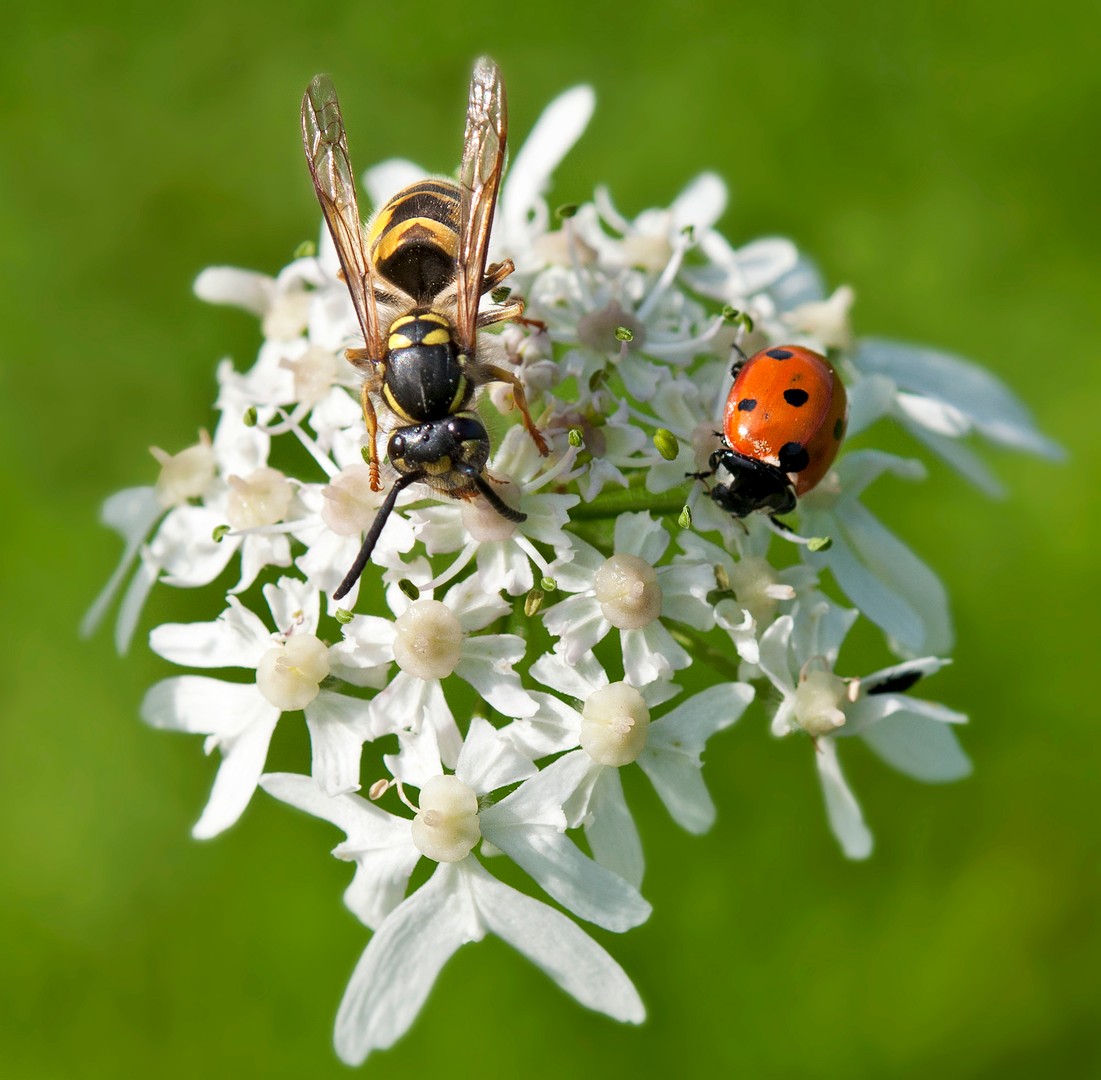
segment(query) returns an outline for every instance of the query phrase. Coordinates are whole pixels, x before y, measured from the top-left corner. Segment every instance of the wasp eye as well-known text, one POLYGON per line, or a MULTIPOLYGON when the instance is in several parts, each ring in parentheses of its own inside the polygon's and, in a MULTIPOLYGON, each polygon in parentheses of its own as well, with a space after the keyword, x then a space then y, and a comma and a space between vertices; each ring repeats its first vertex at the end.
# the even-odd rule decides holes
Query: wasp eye
POLYGON ((405 436, 396 433, 391 437, 389 449, 391 455, 396 456, 403 456, 405 452, 405 436))

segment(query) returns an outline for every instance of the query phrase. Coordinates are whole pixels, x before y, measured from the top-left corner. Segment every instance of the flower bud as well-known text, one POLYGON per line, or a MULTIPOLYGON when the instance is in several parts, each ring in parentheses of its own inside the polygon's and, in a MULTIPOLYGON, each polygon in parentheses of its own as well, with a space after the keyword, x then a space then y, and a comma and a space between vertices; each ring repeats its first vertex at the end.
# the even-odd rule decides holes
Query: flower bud
POLYGON ((624 682, 617 682, 596 691, 587 699, 583 708, 580 745, 598 765, 622 766, 635 761, 646 745, 649 725, 649 711, 638 690, 624 682))
POLYGON ((601 607, 603 615, 616 627, 622 629, 642 629, 661 615, 662 592, 653 566, 638 556, 620 553, 606 560, 597 571, 594 577, 595 596, 601 607))
POLYGON ((155 491, 158 499, 165 508, 178 506, 203 494, 213 479, 216 471, 216 460, 209 435, 204 431, 200 431, 198 443, 172 456, 156 446, 149 450, 162 468, 155 485, 155 491))
POLYGON ((266 652, 258 664, 256 677, 257 687, 266 700, 283 711, 292 711, 302 709, 316 698, 321 681, 330 673, 330 667, 327 646, 312 634, 293 634, 284 644, 276 646, 266 652))
POLYGON ((802 729, 813 737, 831 734, 845 724, 846 716, 839 706, 848 699, 846 683, 840 677, 822 670, 815 669, 808 672, 800 681, 795 693, 794 708, 795 720, 802 729))
POLYGON ((275 469, 264 467, 253 472, 246 478, 232 475, 227 479, 231 489, 226 508, 226 515, 230 525, 236 530, 255 528, 275 524, 284 518, 290 506, 293 495, 293 487, 282 473, 275 469))
POLYGON ((419 811, 412 824, 412 839, 415 846, 427 857, 439 862, 457 862, 467 856, 481 836, 477 814, 478 806, 475 791, 452 775, 443 775, 430 778, 420 790, 419 811))
POLYGON ((413 603, 395 622, 394 656, 402 670, 420 679, 442 679, 451 674, 460 660, 463 635, 459 620, 441 601, 422 599, 413 603))

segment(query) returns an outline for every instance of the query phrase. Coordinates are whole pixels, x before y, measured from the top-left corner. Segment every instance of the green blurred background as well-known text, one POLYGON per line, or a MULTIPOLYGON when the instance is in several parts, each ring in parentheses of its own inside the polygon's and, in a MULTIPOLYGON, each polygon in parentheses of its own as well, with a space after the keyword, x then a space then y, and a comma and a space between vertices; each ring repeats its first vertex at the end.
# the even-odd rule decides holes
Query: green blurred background
MULTIPOLYGON (((910 783, 851 746, 844 762, 878 840, 868 864, 846 863, 829 835, 807 745, 771 741, 757 713, 710 746, 706 771, 721 814, 704 840, 679 834, 644 783, 627 783, 647 844, 652 921, 624 938, 600 937, 633 976, 651 1012, 643 1029, 623 1028, 581 1010, 517 955, 491 940, 454 958, 409 1038, 367 1064, 374 1075, 545 1076, 732 1072, 751 1077, 1083 1076, 1098 1070, 1099 722, 1090 688, 1101 590, 1091 530, 1098 528, 1098 278, 1101 100, 1095 3, 875 4, 870 2, 612 5, 593 0, 546 7, 345 3, 96 4, 54 3, 4 17, 0 231, 5 241, 0 429, 7 660, 2 686, 0 969, 0 1062, 12 1077, 341 1075, 330 1045, 335 1007, 367 936, 339 902, 351 868, 328 857, 338 833, 259 795, 237 829, 207 845, 188 839, 214 773, 197 740, 148 731, 136 717, 143 690, 170 669, 145 648, 143 631, 156 622, 212 617, 217 599, 156 591, 132 655, 120 661, 106 632, 81 643, 75 627, 116 561, 119 541, 95 524, 100 501, 113 490, 154 479, 150 443, 177 451, 211 420, 214 363, 225 354, 249 364, 260 338, 249 316, 201 305, 189 292, 196 272, 216 262, 276 271, 320 222, 298 145, 297 102, 311 74, 327 69, 341 89, 359 167, 400 153, 442 172, 456 165, 464 89, 474 55, 490 52, 506 74, 515 141, 559 90, 586 80, 598 91, 596 119, 560 174, 551 202, 580 201, 604 181, 627 212, 667 203, 698 170, 718 169, 735 192, 723 229, 735 242, 779 232, 818 258, 830 281, 855 285, 857 331, 933 343, 986 363, 1033 405, 1041 426, 1071 450, 1065 467, 1007 455, 995 462, 1012 496, 993 504, 935 465, 925 486, 881 481, 868 501, 949 583, 958 631, 957 663, 922 691, 973 716, 963 739, 977 766, 972 779, 944 789, 910 783)), ((864 634, 843 657, 846 672, 867 672, 887 661, 875 634, 864 634)), ((877 444, 910 453, 904 437, 877 432, 877 444)))

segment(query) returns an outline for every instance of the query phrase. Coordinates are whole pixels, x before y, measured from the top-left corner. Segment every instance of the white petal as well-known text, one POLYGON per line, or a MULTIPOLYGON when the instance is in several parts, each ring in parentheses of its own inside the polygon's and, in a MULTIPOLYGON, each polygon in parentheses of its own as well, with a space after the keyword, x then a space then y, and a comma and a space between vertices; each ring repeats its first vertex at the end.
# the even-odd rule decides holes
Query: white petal
POLYGON ((958 441, 935 434, 922 427, 912 426, 909 429, 913 435, 962 475, 990 497, 1001 498, 1005 496, 1005 487, 981 459, 967 446, 958 441))
POLYGON ((669 677, 674 669, 688 667, 691 663, 691 656, 674 640, 669 632, 658 620, 641 630, 621 630, 622 653, 626 681, 637 687, 645 686, 654 681, 669 677))
POLYGON ((853 361, 860 370, 887 375, 904 389, 930 397, 953 406, 971 418, 982 433, 995 442, 1056 460, 1062 459, 1065 454, 1061 447, 1038 432, 1028 410, 1005 385, 988 371, 972 363, 939 351, 877 339, 865 339, 859 345, 853 361))
POLYGON ((828 565, 840 586, 856 607, 884 630, 904 653, 915 654, 942 653, 950 650, 953 636, 946 592, 939 579, 916 555, 862 506, 854 502, 846 505, 843 521, 843 535, 834 534, 834 545, 825 552, 807 554, 810 565, 828 565))
POLYGON ((144 604, 158 577, 159 567, 147 550, 143 550, 137 569, 124 595, 120 606, 115 629, 115 646, 120 655, 125 655, 132 640, 144 604))
POLYGON ((645 1009, 635 989, 621 967, 598 945, 568 918, 550 907, 522 894, 495 880, 478 863, 468 860, 462 864, 462 871, 470 880, 470 887, 484 926, 527 957, 581 1004, 623 1022, 640 1024, 645 1017, 645 1009))
POLYGON ((214 837, 235 823, 243 812, 258 784, 264 765, 272 734, 279 717, 273 708, 272 713, 257 718, 229 741, 220 743, 222 758, 209 799, 200 818, 193 828, 192 835, 197 839, 206 839, 214 837))
POLYGON ((359 789, 361 750, 369 729, 367 702, 323 689, 305 709, 305 717, 311 740, 311 774, 329 797, 359 789))
POLYGON ((967 776, 972 772, 971 762, 960 746, 952 728, 935 719, 912 712, 898 711, 866 729, 862 734, 864 741, 887 763, 905 774, 922 781, 932 783, 951 782, 967 776))
POLYGON ((193 286, 196 296, 209 303, 239 307, 259 317, 266 313, 272 301, 275 290, 275 281, 267 275, 227 266, 206 267, 197 277, 193 286))
POLYGON ((548 187, 553 172, 584 131, 590 120, 595 104, 595 96, 591 86, 581 85, 561 93, 544 110, 511 164, 502 192, 499 213, 504 233, 510 238, 522 238, 528 229, 529 217, 548 187))
POLYGON ((284 633, 302 633, 315 634, 318 626, 320 597, 317 589, 309 583, 295 578, 285 576, 279 578, 278 582, 266 584, 262 591, 278 631, 284 633))
POLYGON ((514 744, 485 719, 476 716, 472 719, 455 767, 455 775, 479 794, 487 794, 532 776, 538 771, 530 758, 517 751, 514 744))
POLYGON ((706 832, 714 822, 716 814, 714 805, 703 781, 700 766, 688 756, 658 751, 648 747, 639 758, 637 762, 649 778, 662 801, 675 821, 688 832, 695 834, 706 832))
MULTIPOLYGON (((99 625, 137 557, 142 542, 164 510, 151 486, 120 491, 106 500, 101 511, 101 521, 119 533, 127 543, 115 570, 81 622, 80 632, 83 637, 90 636, 99 625)), ((123 644, 128 646, 128 634, 123 644)), ((125 646, 118 651, 125 653, 125 646)))
POLYGON ((865 859, 871 854, 873 843, 871 834, 864 823, 860 807, 843 777, 837 757, 835 745, 831 739, 824 738, 817 741, 815 757, 821 782, 831 829, 839 841, 846 856, 853 859, 865 859))
POLYGON ((369 927, 376 927, 403 899, 411 873, 421 855, 411 840, 411 819, 395 817, 353 793, 329 798, 310 777, 287 774, 267 774, 261 778, 261 786, 275 798, 333 824, 344 831, 348 839, 334 850, 336 857, 356 862, 355 877, 343 896, 346 906, 369 927))
POLYGON ((184 666, 207 668, 233 667, 256 668, 265 651, 272 647, 272 634, 258 617, 246 608, 234 597, 230 597, 227 609, 213 622, 181 624, 164 624, 155 628, 150 635, 150 648, 163 658, 184 666))
POLYGON ((533 715, 538 710, 535 702, 522 688, 520 677, 512 668, 512 663, 522 658, 525 647, 523 639, 515 635, 484 635, 480 637, 469 637, 463 641, 462 657, 454 673, 468 682, 480 693, 485 701, 504 715, 512 717, 533 715))
POLYGON ((728 682, 712 687, 687 699, 653 724, 649 732, 648 747, 658 750, 686 755, 697 762, 707 739, 737 721, 754 697, 754 688, 744 683, 728 682))
POLYGON ((625 800, 619 770, 615 768, 608 767, 600 769, 589 804, 590 818, 585 827, 585 833, 596 861, 637 888, 641 885, 645 866, 641 841, 637 827, 625 800))
POLYGON ((271 717, 278 718, 280 711, 261 696, 254 683, 238 684, 201 676, 179 676, 158 682, 146 692, 140 710, 142 719, 153 727, 196 734, 212 734, 222 738, 230 738, 241 732, 250 724, 271 717))
POLYGON ((674 228, 679 232, 689 226, 701 231, 711 227, 719 220, 726 208, 728 196, 726 184, 716 173, 704 172, 697 176, 675 199, 670 209, 674 228))
POLYGON ((581 658, 575 663, 569 663, 561 654, 545 653, 531 666, 530 674, 540 682, 567 696, 583 701, 598 688, 608 685, 609 679, 596 657, 590 654, 581 658))
POLYGON ((645 921, 651 912, 651 905, 625 880, 585 856, 568 837, 552 826, 515 826, 508 828, 488 827, 482 814, 483 835, 520 865, 550 896, 579 917, 615 932, 623 932, 645 921))
POLYGON ((646 512, 629 514, 620 514, 616 520, 615 531, 615 552, 635 555, 654 566, 661 557, 670 543, 670 535, 659 521, 654 519, 646 512))
POLYGON ((351 978, 338 1011, 334 1038, 337 1053, 344 1062, 351 1065, 361 1064, 373 1050, 389 1047, 408 1030, 424 1003, 442 967, 462 944, 482 939, 485 932, 457 867, 441 865, 430 880, 389 914, 370 941, 351 978))
POLYGON ((774 621, 761 637, 759 665, 775 686, 787 696, 794 693, 795 687, 791 671, 790 644, 794 623, 791 615, 784 615, 774 621))

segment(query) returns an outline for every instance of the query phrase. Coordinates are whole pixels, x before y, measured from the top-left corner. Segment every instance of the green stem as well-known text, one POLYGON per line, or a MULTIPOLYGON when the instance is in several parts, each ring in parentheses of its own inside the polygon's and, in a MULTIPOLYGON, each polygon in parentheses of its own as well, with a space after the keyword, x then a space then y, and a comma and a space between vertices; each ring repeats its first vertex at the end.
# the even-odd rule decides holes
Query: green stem
POLYGON ((672 494, 654 495, 640 488, 625 488, 603 493, 592 503, 582 503, 570 510, 570 520, 591 520, 612 518, 626 512, 650 511, 657 514, 679 514, 685 505, 685 496, 672 494))
POLYGON ((676 641, 692 654, 694 659, 702 660, 720 674, 728 677, 735 682, 739 679, 739 666, 736 652, 733 658, 713 646, 699 633, 683 624, 665 621, 666 627, 676 641))

